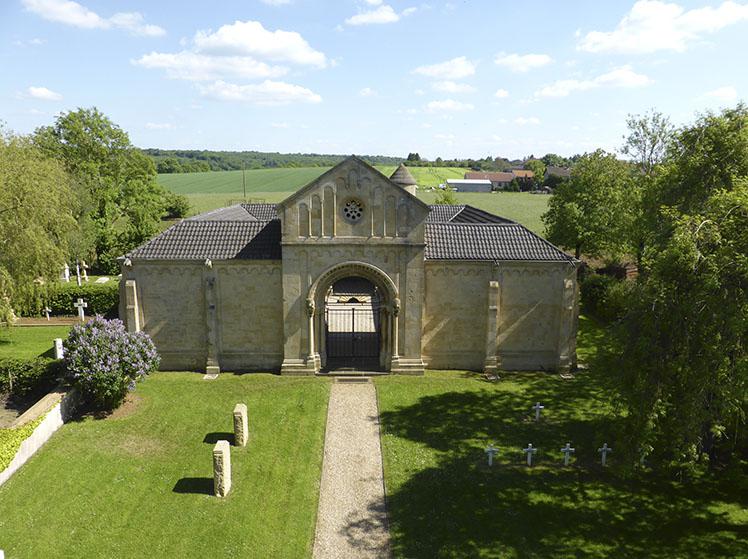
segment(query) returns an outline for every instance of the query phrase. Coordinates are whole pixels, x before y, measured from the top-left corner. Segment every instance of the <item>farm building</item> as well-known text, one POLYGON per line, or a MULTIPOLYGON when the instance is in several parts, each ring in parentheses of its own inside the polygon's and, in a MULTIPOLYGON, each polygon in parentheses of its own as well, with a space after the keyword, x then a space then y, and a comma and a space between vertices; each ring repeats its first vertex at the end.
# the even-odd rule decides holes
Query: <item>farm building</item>
POLYGON ((482 179, 447 179, 447 186, 459 192, 492 192, 493 186, 490 180, 482 179))
POLYGON ((278 204, 238 204, 181 221, 122 258, 121 313, 128 330, 148 332, 162 356, 162 369, 219 371, 280 370, 281 374, 313 374, 342 368, 421 375, 425 367, 495 371, 499 368, 519 370, 566 369, 576 363, 577 297, 576 260, 517 223, 467 205, 426 205, 407 190, 408 185, 392 180, 356 157, 350 157, 278 204))
POLYGON ((467 172, 464 177, 465 179, 472 180, 489 180, 492 184, 494 190, 498 190, 505 189, 510 184, 514 177, 511 172, 467 172))

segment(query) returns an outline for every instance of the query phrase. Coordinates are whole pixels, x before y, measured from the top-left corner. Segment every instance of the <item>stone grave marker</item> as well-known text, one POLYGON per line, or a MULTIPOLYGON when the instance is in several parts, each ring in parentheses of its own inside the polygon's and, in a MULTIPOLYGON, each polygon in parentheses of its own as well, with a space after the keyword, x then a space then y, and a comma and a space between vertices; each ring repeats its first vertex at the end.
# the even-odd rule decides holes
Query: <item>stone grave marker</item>
POLYGON ((97 278, 94 283, 97 284, 103 284, 108 282, 110 278, 105 276, 104 276, 97 278))
POLYGON ((564 453, 564 466, 569 466, 570 454, 575 452, 575 449, 570 447, 570 443, 567 442, 565 446, 559 450, 564 453))
POLYGON ((84 309, 88 307, 87 302, 85 302, 82 298, 78 298, 77 302, 75 302, 73 306, 77 308, 80 321, 83 322, 85 321, 85 314, 84 309))
POLYGON ((66 282, 66 283, 70 281, 70 271, 69 264, 65 263, 61 276, 62 281, 66 282))
POLYGON ((54 338, 54 351, 55 359, 62 359, 64 356, 64 351, 63 340, 60 338, 54 338))
POLYGON ((492 443, 490 443, 486 449, 485 451, 488 456, 488 466, 492 466, 494 457, 496 455, 499 453, 499 449, 495 447, 494 447, 492 443))
POLYGON ((527 456, 527 464, 528 466, 532 466, 533 459, 533 455, 537 452, 537 448, 533 448, 533 445, 530 443, 527 448, 523 449, 523 451, 527 456))
POLYGON ((601 464, 604 468, 606 465, 606 461, 607 455, 608 453, 612 453, 613 449, 608 447, 607 443, 604 443, 603 447, 599 448, 598 450, 601 454, 601 464))
POLYGON ((89 268, 85 261, 81 261, 81 267, 83 279, 86 282, 90 281, 89 280, 87 273, 87 271, 89 268))
POLYGON ((214 495, 218 497, 225 497, 229 492, 231 488, 231 466, 230 445, 228 441, 224 440, 219 440, 216 444, 213 450, 214 495))
POLYGON ((246 404, 240 403, 235 406, 233 413, 233 420, 235 440, 236 446, 242 447, 246 446, 248 439, 248 425, 247 408, 246 404))
POLYGON ((42 310, 48 322, 50 319, 50 314, 52 311, 52 309, 47 306, 45 306, 42 310))
POLYGON ((541 402, 537 402, 533 407, 535 411, 535 422, 539 421, 540 417, 541 410, 545 407, 539 403, 541 402))

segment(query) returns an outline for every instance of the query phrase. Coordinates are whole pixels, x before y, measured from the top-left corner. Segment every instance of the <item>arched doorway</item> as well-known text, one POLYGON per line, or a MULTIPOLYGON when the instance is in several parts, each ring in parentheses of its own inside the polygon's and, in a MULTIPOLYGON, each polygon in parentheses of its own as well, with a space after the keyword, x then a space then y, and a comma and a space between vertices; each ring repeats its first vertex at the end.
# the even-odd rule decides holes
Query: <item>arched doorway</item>
POLYGON ((380 370, 381 327, 382 321, 379 289, 371 281, 362 277, 350 276, 335 281, 328 290, 325 299, 325 338, 326 366, 328 370, 352 369, 369 370, 380 370))
POLYGON ((388 371, 399 363, 399 318, 400 302, 396 285, 389 276, 376 266, 362 262, 346 262, 332 267, 318 276, 311 286, 307 298, 309 350, 307 360, 308 365, 317 371, 335 368, 388 371), (331 328, 334 335, 330 338, 331 328), (335 343, 335 347, 327 346, 335 343))

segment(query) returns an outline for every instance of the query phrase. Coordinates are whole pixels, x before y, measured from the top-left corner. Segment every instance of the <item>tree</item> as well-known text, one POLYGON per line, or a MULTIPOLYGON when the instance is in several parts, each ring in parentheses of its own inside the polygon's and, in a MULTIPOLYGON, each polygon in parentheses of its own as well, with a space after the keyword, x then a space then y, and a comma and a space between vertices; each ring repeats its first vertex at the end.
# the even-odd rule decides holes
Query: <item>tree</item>
POLYGON ((533 182, 535 186, 542 184, 544 177, 546 166, 541 160, 536 159, 532 159, 527 161, 523 165, 526 170, 532 171, 534 175, 533 182))
POLYGON ((12 315, 12 309, 22 302, 28 305, 30 300, 38 297, 38 291, 41 284, 58 276, 68 257, 69 247, 78 230, 74 215, 78 206, 71 178, 59 162, 46 156, 25 137, 14 136, 0 132, 0 322, 7 322, 12 315))
POLYGON ((420 155, 416 152, 417 153, 409 153, 407 157, 407 161, 416 162, 421 161, 421 159, 420 155))
POLYGON ((152 160, 131 145, 127 133, 95 108, 72 111, 59 115, 53 126, 42 127, 36 131, 34 141, 44 152, 59 160, 85 191, 85 203, 77 217, 82 221, 90 221, 94 234, 94 252, 97 268, 108 273, 117 272, 116 257, 146 240, 158 230, 158 223, 164 207, 164 191, 156 181, 156 170, 152 160))
POLYGON ((674 129, 668 117, 657 111, 652 110, 642 115, 635 115, 629 114, 626 119, 628 130, 628 135, 624 137, 623 153, 630 156, 645 176, 649 177, 653 176, 657 168, 662 162, 674 138, 674 129))
POLYGON ((574 167, 569 181, 558 185, 549 203, 548 211, 542 216, 548 239, 555 244, 574 249, 577 259, 583 252, 591 256, 618 255, 624 250, 631 215, 630 211, 631 173, 626 163, 619 160, 612 154, 598 150, 590 154, 585 154, 574 167))
POLYGON ((457 199, 453 189, 446 185, 445 188, 439 192, 435 199, 434 203, 437 204, 451 205, 455 205, 459 203, 457 199))

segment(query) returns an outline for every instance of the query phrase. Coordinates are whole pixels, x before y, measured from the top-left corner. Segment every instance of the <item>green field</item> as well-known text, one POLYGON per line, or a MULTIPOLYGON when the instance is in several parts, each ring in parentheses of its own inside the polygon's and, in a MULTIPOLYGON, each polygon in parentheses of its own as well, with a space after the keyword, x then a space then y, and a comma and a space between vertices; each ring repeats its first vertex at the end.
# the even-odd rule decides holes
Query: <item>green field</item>
POLYGON ((52 357, 53 353, 54 338, 66 338, 70 329, 70 326, 14 326, 7 329, 0 329, 0 359, 7 358, 28 359, 44 355, 52 357))
MULTIPOLYGON (((163 186, 177 193, 187 195, 196 214, 234 203, 243 198, 241 170, 220 172, 169 174, 159 175, 158 180, 163 186)), ((542 234, 543 228, 540 217, 547 207, 549 196, 522 193, 457 193, 458 203, 468 204, 519 222, 537 233, 542 234)), ((245 171, 247 198, 268 203, 278 203, 300 188, 313 180, 329 168, 320 167, 305 168, 287 168, 252 170, 245 171)), ((411 171, 419 185, 424 187, 435 186, 451 178, 462 178, 466 170, 462 168, 436 168, 412 167, 411 171)), ((427 203, 433 203, 437 193, 422 189, 417 195, 427 203)), ((384 166, 379 169, 386 175, 391 174, 395 168, 384 166)))

